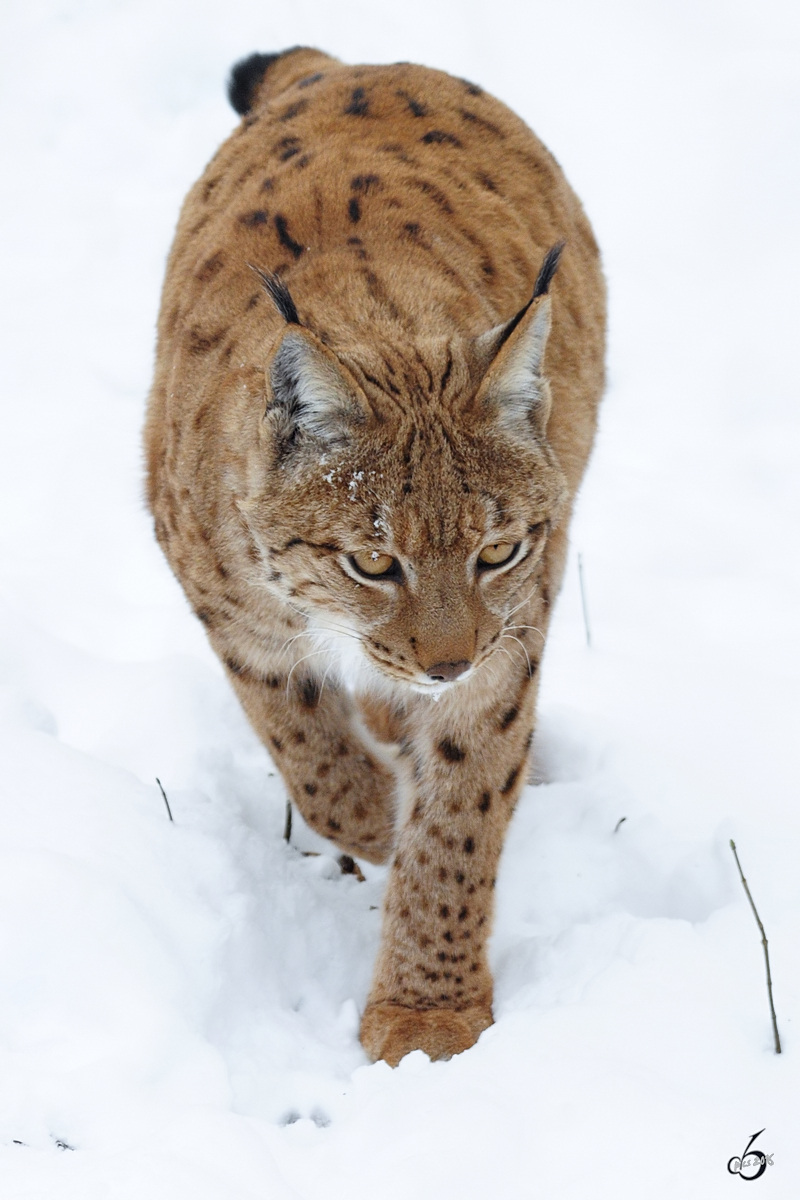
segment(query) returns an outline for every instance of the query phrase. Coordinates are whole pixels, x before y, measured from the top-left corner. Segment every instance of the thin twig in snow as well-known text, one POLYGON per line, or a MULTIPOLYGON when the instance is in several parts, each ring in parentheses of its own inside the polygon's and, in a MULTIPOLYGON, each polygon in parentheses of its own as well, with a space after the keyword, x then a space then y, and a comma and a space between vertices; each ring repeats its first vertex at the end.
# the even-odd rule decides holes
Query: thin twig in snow
POLYGON ((765 931, 752 897, 740 863, 734 841, 730 839, 730 844, 739 872, 742 883, 762 936, 762 943, 765 959, 767 984, 775 1047, 775 1054, 782 1053, 775 1010, 773 1001, 772 986, 768 948, 768 943, 765 931))
POLYGON ((578 568, 582 606, 585 627, 587 647, 591 649, 592 644, 587 602, 584 581, 582 554, 578 553, 578 568))
POLYGON ((166 793, 160 779, 156 776, 156 782, 158 785, 164 800, 169 818, 170 822, 174 822, 169 803, 166 793))
POLYGON ((284 831, 284 840, 288 843, 290 843, 292 830, 292 801, 287 797, 286 806, 285 822, 284 831))

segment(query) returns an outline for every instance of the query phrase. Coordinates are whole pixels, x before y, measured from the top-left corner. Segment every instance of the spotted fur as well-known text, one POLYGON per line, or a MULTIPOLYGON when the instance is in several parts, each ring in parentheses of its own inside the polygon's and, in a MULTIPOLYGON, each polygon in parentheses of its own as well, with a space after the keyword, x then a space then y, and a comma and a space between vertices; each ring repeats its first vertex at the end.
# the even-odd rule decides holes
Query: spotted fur
POLYGON ((561 581, 570 511, 591 447, 603 382, 604 288, 597 249, 584 213, 554 159, 518 117, 476 86, 414 65, 351 67, 304 47, 279 55, 256 55, 233 70, 230 95, 243 120, 188 194, 170 255, 159 322, 157 362, 147 424, 148 493, 158 538, 252 723, 278 764, 292 799, 310 825, 351 855, 391 863, 380 949, 361 1036, 369 1055, 394 1063, 415 1047, 442 1058, 466 1049, 492 1020, 492 982, 486 957, 497 868, 505 830, 528 771, 540 660, 552 602, 561 581), (513 556, 499 567, 479 560, 483 546, 513 544, 513 556), (359 574, 356 553, 392 564, 383 577, 359 574))

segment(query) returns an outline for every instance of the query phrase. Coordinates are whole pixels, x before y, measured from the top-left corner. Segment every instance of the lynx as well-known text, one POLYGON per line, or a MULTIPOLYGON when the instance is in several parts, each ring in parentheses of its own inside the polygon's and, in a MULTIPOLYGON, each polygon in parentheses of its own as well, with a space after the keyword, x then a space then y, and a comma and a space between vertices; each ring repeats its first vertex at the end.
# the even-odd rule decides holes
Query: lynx
POLYGON ((563 574, 571 509, 592 445, 604 372, 605 292, 598 251, 587 219, 555 160, 519 117, 471 83, 411 64, 350 67, 319 51, 298 47, 280 54, 256 54, 233 68, 228 93, 242 119, 185 200, 167 267, 146 433, 149 499, 158 540, 225 669, 246 714, 282 773, 290 797, 310 826, 351 856, 390 865, 382 917, 382 939, 360 1029, 366 1053, 393 1065, 414 1048, 443 1059, 467 1049, 492 1022, 493 983, 487 959, 497 867, 507 826, 529 771, 540 663, 551 607, 563 574))

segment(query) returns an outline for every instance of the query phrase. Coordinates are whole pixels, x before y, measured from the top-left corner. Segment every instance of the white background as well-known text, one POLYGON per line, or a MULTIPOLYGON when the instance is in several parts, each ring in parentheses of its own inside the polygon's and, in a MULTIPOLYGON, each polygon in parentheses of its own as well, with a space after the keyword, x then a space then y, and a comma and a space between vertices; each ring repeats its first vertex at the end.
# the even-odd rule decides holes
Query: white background
POLYGON ((800 8, 777 0, 542 1, 301 0, 274 6, 247 0, 8 0, 0 11, 0 288, 0 1195, 64 1200, 272 1200, 673 1197, 713 1200, 741 1188, 724 1166, 765 1125, 759 1146, 774 1155, 757 1195, 798 1195, 800 935, 798 336, 800 172, 800 8), (351 62, 420 61, 475 80, 515 108, 552 148, 584 202, 604 253, 611 301, 609 384, 599 439, 574 525, 573 552, 543 670, 537 786, 523 793, 502 863, 495 942, 496 1024, 471 1051, 445 1064, 412 1054, 397 1070, 367 1063, 356 1037, 378 935, 382 871, 362 883, 340 876, 330 854, 306 859, 282 843, 284 792, 156 548, 142 501, 140 427, 151 367, 160 279, 180 200, 236 119, 224 97, 224 76, 236 58, 298 44, 317 45, 351 62), (734 836, 769 936, 783 1056, 773 1055, 762 951, 727 843, 734 836), (582 552, 594 645, 586 649, 577 581, 576 551, 582 552), (170 825, 154 776, 164 781, 176 819, 170 825))

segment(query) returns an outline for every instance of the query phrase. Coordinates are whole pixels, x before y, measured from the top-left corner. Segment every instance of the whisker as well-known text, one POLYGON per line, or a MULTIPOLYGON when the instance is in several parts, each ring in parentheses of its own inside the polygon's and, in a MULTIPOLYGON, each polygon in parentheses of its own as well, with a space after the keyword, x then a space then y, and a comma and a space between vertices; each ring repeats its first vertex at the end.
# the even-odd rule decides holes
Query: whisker
POLYGON ((545 634, 541 630, 536 627, 525 625, 511 625, 509 626, 505 626, 503 632, 513 629, 528 629, 537 633, 545 641, 545 634))
POLYGON ((506 620, 507 620, 524 606, 538 589, 539 586, 538 581, 525 598, 514 608, 506 615, 506 620))
POLYGON ((325 672, 323 676, 322 681, 320 687, 319 698, 319 702, 321 702, 324 690, 325 683, 329 674, 333 668, 334 664, 330 663, 325 672))
POLYGON ((311 636, 311 630, 304 630, 299 633, 294 635, 285 641, 277 653, 281 655, 285 652, 292 643, 298 639, 305 636, 311 636))
POLYGON ((327 651, 323 649, 311 652, 296 661, 291 668, 287 677, 286 692, 288 697, 290 679, 293 672, 302 662, 314 656, 327 653, 327 651))
POLYGON ((529 679, 532 675, 530 658, 526 648, 520 639, 510 634, 504 634, 503 639, 507 638, 516 642, 521 646, 525 654, 527 662, 529 679))

